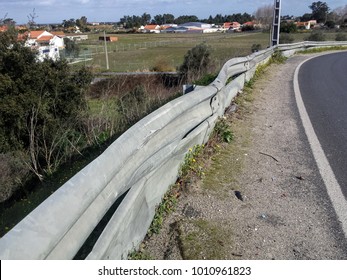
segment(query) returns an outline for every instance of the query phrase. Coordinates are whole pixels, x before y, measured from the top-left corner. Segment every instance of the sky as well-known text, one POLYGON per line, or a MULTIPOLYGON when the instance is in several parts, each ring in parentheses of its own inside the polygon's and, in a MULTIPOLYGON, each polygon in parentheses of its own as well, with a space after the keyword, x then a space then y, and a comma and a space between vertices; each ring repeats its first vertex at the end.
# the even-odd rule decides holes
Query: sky
MULTIPOLYGON (((86 16, 89 22, 101 22, 105 21, 116 22, 125 15, 141 15, 146 12, 153 17, 159 14, 169 13, 177 17, 181 15, 195 15, 199 18, 207 18, 211 15, 214 16, 218 14, 226 15, 245 12, 252 14, 256 11, 258 7, 274 3, 274 0, 204 0, 195 1, 175 0, 161 0, 157 1, 141 0, 67 0, 0 0, 0 19, 7 18, 11 18, 18 24, 23 24, 28 22, 28 17, 35 10, 35 23, 62 23, 63 20, 76 19, 86 16)), ((312 11, 307 7, 317 0, 282 0, 282 15, 290 15, 299 16, 312 11)), ((331 10, 346 5, 346 0, 324 0, 321 2, 326 2, 331 10)))

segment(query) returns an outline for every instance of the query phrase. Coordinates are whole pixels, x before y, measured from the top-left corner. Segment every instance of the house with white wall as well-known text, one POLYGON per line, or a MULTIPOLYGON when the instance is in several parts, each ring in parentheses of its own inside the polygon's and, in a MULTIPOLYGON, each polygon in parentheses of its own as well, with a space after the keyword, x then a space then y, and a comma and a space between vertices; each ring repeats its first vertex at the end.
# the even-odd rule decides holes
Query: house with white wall
POLYGON ((43 30, 39 31, 30 31, 25 45, 30 48, 38 51, 38 58, 41 62, 46 58, 50 58, 56 60, 60 58, 59 51, 65 48, 64 40, 65 34, 62 32, 50 32, 43 30))

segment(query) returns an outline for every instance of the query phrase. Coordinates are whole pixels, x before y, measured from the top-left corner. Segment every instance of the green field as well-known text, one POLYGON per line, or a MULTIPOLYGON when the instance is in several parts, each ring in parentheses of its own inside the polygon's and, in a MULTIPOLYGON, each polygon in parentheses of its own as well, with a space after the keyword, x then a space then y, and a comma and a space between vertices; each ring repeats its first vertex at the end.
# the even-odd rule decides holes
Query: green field
MULTIPOLYGON (((156 65, 164 62, 174 71, 183 61, 184 56, 188 50, 201 43, 205 42, 212 50, 211 57, 217 69, 221 67, 226 61, 233 57, 245 56, 251 54, 251 48, 253 44, 261 44, 262 48, 266 48, 269 44, 269 33, 254 33, 234 34, 226 33, 222 34, 218 33, 210 34, 117 34, 118 42, 107 42, 108 55, 110 71, 120 72, 149 71, 156 65)), ((88 60, 80 62, 93 67, 98 71, 106 71, 106 58, 104 48, 104 42, 96 40, 100 35, 91 35, 88 41, 80 42, 80 58, 88 60)))
MULTIPOLYGON (((205 42, 212 50, 211 58, 217 71, 228 60, 234 57, 245 56, 251 54, 251 49, 253 44, 260 44, 263 50, 269 46, 270 37, 269 33, 260 32, 254 33, 223 33, 201 34, 123 34, 107 35, 119 37, 117 42, 107 42, 107 46, 109 63, 109 71, 118 72, 151 71, 156 65, 165 63, 170 71, 174 71, 183 61, 184 56, 188 50, 201 43, 205 42)), ((96 72, 101 72, 106 71, 106 60, 104 42, 97 39, 104 34, 90 34, 88 41, 79 42, 80 50, 80 59, 83 64, 94 67, 96 72)), ((307 32, 292 34, 296 42, 303 41, 308 36, 307 32)), ((327 40, 335 40, 336 33, 327 31, 326 36, 327 40)))

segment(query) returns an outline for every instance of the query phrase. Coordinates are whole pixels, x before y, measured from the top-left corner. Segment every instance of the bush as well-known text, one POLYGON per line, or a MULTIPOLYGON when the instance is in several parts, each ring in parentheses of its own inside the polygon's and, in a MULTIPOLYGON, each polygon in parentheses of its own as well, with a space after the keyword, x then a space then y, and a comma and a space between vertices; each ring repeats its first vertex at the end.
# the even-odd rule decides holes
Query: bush
POLYGON ((331 29, 335 28, 335 24, 336 25, 334 21, 327 21, 325 24, 325 26, 330 29, 331 29))
POLYGON ((0 154, 0 203, 8 199, 19 187, 19 186, 23 184, 23 178, 27 178, 28 173, 29 173, 28 169, 20 158, 20 155, 15 153, 8 153, 6 154, 0 154))
POLYGON ((304 39, 307 41, 325 41, 326 39, 326 38, 325 34, 321 31, 313 31, 309 36, 304 39))
POLYGON ((252 25, 244 25, 246 26, 242 26, 241 30, 242 32, 253 31, 255 30, 255 27, 252 25))
POLYGON ((187 52, 187 54, 185 55, 183 64, 179 67, 179 71, 182 76, 187 80, 192 80, 197 79, 201 76, 205 74, 210 63, 210 57, 211 51, 209 47, 204 43, 203 43, 196 46, 187 52))
POLYGON ((157 58, 154 66, 152 70, 156 72, 173 72, 175 71, 175 67, 172 66, 167 58, 163 57, 158 57, 160 58, 157 58))
POLYGON ((286 22, 282 22, 280 26, 280 32, 283 33, 293 33, 297 32, 298 29, 295 23, 293 22, 288 23, 286 22))
POLYGON ((273 54, 270 61, 272 62, 270 63, 277 63, 281 64, 285 62, 287 59, 283 54, 281 51, 277 50, 273 53, 273 54))
POLYGON ((336 41, 347 41, 347 35, 343 33, 338 33, 335 38, 336 41))
POLYGON ((292 35, 285 33, 281 33, 280 36, 280 44, 289 44, 294 42, 294 37, 292 35))
POLYGON ((257 52, 260 50, 261 50, 262 46, 261 48, 261 44, 253 44, 251 48, 252 53, 257 52))
POLYGON ((11 39, 6 32, 0 34, 0 152, 5 154, 15 151, 22 151, 26 156, 27 160, 26 164, 35 175, 42 179, 44 174, 51 174, 70 154, 71 150, 75 151, 81 148, 82 116, 87 109, 85 94, 91 81, 92 76, 88 69, 83 68, 72 71, 66 61, 62 60, 58 61, 46 60, 39 62, 35 53, 21 43, 11 39))

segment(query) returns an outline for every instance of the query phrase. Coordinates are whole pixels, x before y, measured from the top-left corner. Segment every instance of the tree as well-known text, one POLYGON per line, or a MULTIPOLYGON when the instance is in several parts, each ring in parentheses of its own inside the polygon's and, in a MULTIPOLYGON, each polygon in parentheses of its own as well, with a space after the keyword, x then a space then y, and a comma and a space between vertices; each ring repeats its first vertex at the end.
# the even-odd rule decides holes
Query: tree
POLYGON ((35 8, 34 8, 32 12, 33 13, 31 13, 27 16, 28 18, 28 25, 27 23, 28 28, 33 29, 36 25, 36 21, 35 21, 38 16, 36 15, 35 8))
POLYGON ((144 13, 141 17, 141 24, 144 25, 148 24, 151 20, 151 15, 146 13, 144 13))
POLYGON ((75 19, 72 18, 68 20, 63 20, 62 24, 64 28, 68 28, 77 26, 76 25, 76 23, 75 19))
POLYGON ((179 67, 179 71, 182 77, 185 79, 191 80, 196 79, 200 76, 205 73, 209 65, 210 61, 210 57, 211 51, 209 47, 205 44, 203 43, 196 46, 187 52, 184 58, 184 60, 183 64, 179 67))
POLYGON ((0 19, 0 26, 12 26, 14 27, 16 23, 12 18, 7 18, 7 13, 4 18, 0 19))
POLYGON ((80 48, 78 44, 75 41, 68 38, 64 38, 65 52, 65 53, 67 57, 72 57, 74 58, 79 56, 80 48))
POLYGON ((152 22, 154 23, 152 24, 158 24, 160 25, 165 24, 169 24, 173 23, 175 18, 174 19, 174 15, 170 14, 162 14, 164 15, 159 14, 159 15, 154 16, 154 18, 152 22))
POLYGON ((329 20, 327 22, 326 20, 325 26, 330 29, 336 28, 335 27, 336 24, 335 21, 329 20))
POLYGON ((293 33, 297 32, 297 25, 293 22, 287 22, 283 21, 285 22, 281 22, 280 28, 280 32, 283 33, 293 33))
POLYGON ((343 24, 347 18, 347 5, 344 6, 336 8, 333 12, 336 16, 336 18, 334 20, 339 24, 343 24))
POLYGON ((40 178, 46 173, 52 173, 62 161, 71 155, 71 151, 81 147, 82 131, 82 117, 86 109, 85 93, 91 81, 91 73, 85 68, 72 71, 66 61, 58 61, 46 60, 39 62, 36 58, 36 53, 32 52, 30 48, 25 47, 20 43, 16 41, 16 36, 3 32, 0 37, 0 153, 6 153, 20 151, 24 156, 27 166, 40 178))
POLYGON ((273 5, 269 4, 270 5, 265 5, 258 8, 255 13, 255 17, 258 21, 261 24, 266 28, 270 28, 273 18, 273 12, 274 8, 273 5))
POLYGON ((300 17, 300 21, 302 22, 306 22, 312 19, 313 17, 311 13, 306 13, 300 17))
POLYGON ((81 18, 76 20, 76 24, 80 29, 82 32, 86 32, 88 31, 87 22, 87 17, 83 16, 81 18))
POLYGON ((147 23, 145 20, 145 19, 150 20, 150 15, 145 14, 142 16, 135 16, 137 15, 129 16, 124 16, 124 17, 120 19, 120 25, 121 23, 124 27, 129 28, 139 27, 142 25, 148 24, 147 23))
POLYGON ((179 16, 179 17, 175 19, 175 23, 178 24, 183 24, 189 22, 197 22, 199 20, 197 16, 193 15, 182 15, 184 16, 179 16))
POLYGON ((313 2, 309 7, 312 11, 312 18, 316 20, 317 20, 318 23, 325 23, 327 20, 327 16, 330 9, 329 8, 326 2, 323 2, 319 1, 317 2, 313 2))

